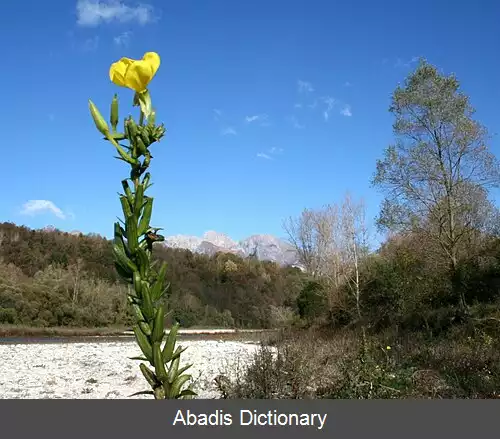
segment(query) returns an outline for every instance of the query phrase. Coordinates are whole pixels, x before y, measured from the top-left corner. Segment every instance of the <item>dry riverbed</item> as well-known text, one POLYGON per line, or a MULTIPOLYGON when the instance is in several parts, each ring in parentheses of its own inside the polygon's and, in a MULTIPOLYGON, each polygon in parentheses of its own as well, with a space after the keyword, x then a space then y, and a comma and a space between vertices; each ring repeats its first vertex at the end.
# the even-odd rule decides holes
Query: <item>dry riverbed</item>
MULTIPOLYGON (((19 398, 26 399, 56 398, 73 399, 95 399, 128 398, 132 393, 149 389, 138 367, 139 362, 128 358, 140 355, 137 345, 131 337, 121 340, 109 340, 80 342, 0 343, 0 398, 7 399, 19 398)), ((194 363, 190 371, 195 381, 195 389, 198 393, 198 398, 220 398, 214 384, 214 378, 220 374, 231 376, 231 372, 246 365, 258 348, 258 344, 237 341, 199 340, 181 340, 180 344, 189 348, 182 355, 182 364, 194 363)), ((133 398, 150 398, 147 396, 137 396, 133 398)))

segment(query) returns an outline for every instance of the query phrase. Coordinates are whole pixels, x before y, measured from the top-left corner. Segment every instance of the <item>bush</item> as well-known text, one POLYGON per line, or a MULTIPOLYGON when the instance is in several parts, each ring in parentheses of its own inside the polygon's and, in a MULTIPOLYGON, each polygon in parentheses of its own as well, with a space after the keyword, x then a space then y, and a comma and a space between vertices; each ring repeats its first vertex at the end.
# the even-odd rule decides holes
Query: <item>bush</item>
POLYGON ((328 312, 326 294, 324 286, 320 283, 316 281, 308 281, 301 291, 297 299, 297 305, 300 317, 309 322, 315 321, 326 316, 328 312))
POLYGON ((248 399, 301 399, 317 397, 319 393, 330 384, 335 370, 334 366, 338 359, 352 351, 353 340, 349 335, 332 340, 323 338, 316 332, 311 330, 298 334, 281 332, 281 337, 273 342, 273 346, 264 345, 258 350, 250 364, 231 373, 237 377, 233 380, 225 379, 219 381, 219 389, 226 398, 248 399))
POLYGON ((17 314, 16 309, 12 308, 0 308, 0 323, 5 324, 13 324, 16 322, 17 318, 17 314))
POLYGON ((226 379, 220 389, 226 398, 262 398, 287 399, 294 398, 363 399, 430 398, 496 398, 500 396, 500 341, 479 329, 474 335, 466 335, 463 328, 458 327, 439 339, 416 334, 399 339, 389 333, 368 337, 366 347, 360 343, 361 338, 355 333, 338 332, 332 337, 312 330, 305 335, 281 338, 273 347, 263 346, 256 354, 252 362, 245 369, 237 371, 235 380, 226 379))

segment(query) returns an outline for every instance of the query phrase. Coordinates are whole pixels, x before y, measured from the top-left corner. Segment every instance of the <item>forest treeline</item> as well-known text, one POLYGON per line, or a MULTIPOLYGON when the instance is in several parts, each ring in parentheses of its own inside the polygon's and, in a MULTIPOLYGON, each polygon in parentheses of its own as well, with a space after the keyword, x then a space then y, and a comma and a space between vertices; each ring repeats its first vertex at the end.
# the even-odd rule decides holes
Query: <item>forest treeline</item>
MULTIPOLYGON (((159 246, 155 247, 155 257, 168 262, 168 279, 171 284, 169 302, 173 317, 184 326, 210 326, 252 328, 282 327, 297 324, 323 324, 338 327, 358 324, 355 287, 359 288, 363 322, 367 327, 376 330, 394 326, 419 331, 438 332, 456 323, 461 317, 455 288, 459 288, 469 306, 480 317, 497 310, 500 297, 500 240, 495 236, 478 236, 473 243, 469 240, 463 249, 456 275, 459 281, 449 276, 449 265, 435 255, 440 252, 424 234, 415 232, 392 236, 378 250, 359 257, 359 285, 354 285, 347 258, 343 261, 337 260, 337 273, 330 267, 331 277, 321 274, 319 266, 315 275, 290 267, 281 267, 274 263, 223 253, 210 256, 159 246)), ((130 321, 126 301, 126 286, 121 283, 114 269, 111 242, 97 235, 74 235, 56 230, 34 230, 3 222, 0 226, 0 323, 47 327, 54 326, 99 327, 128 325, 130 321)))
MULTIPOLYGON (((110 241, 97 235, 75 235, 56 230, 33 230, 10 223, 2 223, 0 229, 0 323, 30 326, 60 326, 99 327, 128 325, 131 321, 126 304, 126 286, 121 283, 115 271, 110 241)), ((207 326, 253 328, 273 327, 287 324, 294 318, 295 302, 305 278, 301 271, 295 268, 283 268, 271 262, 260 262, 252 258, 244 259, 234 255, 221 253, 211 256, 195 254, 187 250, 173 249, 158 245, 153 256, 168 263, 168 279, 171 285, 169 300, 172 318, 180 322, 182 326, 207 326)))

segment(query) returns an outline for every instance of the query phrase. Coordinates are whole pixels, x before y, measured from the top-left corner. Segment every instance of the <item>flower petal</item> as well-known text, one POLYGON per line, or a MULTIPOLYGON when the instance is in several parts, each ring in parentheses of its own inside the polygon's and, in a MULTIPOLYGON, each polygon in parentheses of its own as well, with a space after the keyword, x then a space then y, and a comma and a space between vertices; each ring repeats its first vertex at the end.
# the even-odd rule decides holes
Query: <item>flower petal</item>
POLYGON ((160 66, 161 61, 159 55, 155 52, 148 52, 144 54, 143 59, 149 63, 151 67, 153 76, 155 75, 160 66))
POLYGON ((146 89, 153 76, 151 66, 147 63, 143 61, 138 61, 129 69, 128 74, 126 78, 127 85, 134 90, 139 93, 146 89))
POLYGON ((130 88, 139 93, 143 92, 155 75, 160 65, 160 58, 158 54, 154 52, 146 52, 141 60, 134 60, 127 58, 123 58, 111 65, 109 74, 111 81, 117 85, 130 88))
POLYGON ((126 85, 125 81, 127 69, 136 61, 128 58, 121 58, 120 60, 112 64, 109 72, 110 80, 114 83, 119 86, 125 87, 126 85))

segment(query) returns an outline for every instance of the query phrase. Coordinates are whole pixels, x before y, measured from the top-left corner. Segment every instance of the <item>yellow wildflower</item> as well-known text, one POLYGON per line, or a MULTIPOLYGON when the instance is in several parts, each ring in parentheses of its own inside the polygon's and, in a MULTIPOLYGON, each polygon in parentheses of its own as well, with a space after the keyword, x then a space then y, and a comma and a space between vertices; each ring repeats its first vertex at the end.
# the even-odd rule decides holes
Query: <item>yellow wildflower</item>
POLYGON ((158 54, 154 52, 146 52, 141 60, 135 60, 124 57, 111 65, 109 73, 111 81, 117 85, 122 87, 126 87, 136 91, 137 93, 141 93, 145 91, 149 83, 155 75, 160 65, 160 58, 158 54))

